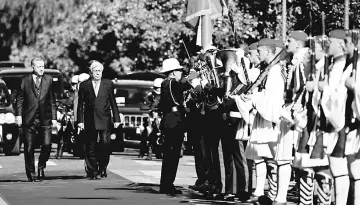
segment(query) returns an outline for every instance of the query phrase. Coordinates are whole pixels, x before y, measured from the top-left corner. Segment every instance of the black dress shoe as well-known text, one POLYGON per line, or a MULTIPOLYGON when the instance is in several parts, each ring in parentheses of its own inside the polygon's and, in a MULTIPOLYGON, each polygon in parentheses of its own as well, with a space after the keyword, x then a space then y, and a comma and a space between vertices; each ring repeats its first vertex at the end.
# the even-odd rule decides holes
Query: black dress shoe
POLYGON ((41 181, 45 179, 44 168, 38 168, 38 180, 41 181))
POLYGON ((106 178, 107 176, 107 172, 105 168, 101 173, 100 176, 102 178, 106 178))
POLYGON ((28 179, 29 182, 35 182, 36 180, 36 176, 29 176, 28 179))
POLYGON ((261 195, 258 199, 259 204, 262 205, 272 205, 273 202, 268 196, 264 195, 262 197, 261 195))
POLYGON ((171 189, 165 188, 160 188, 160 191, 159 192, 163 194, 173 195, 178 194, 182 194, 182 191, 175 188, 169 188, 171 189))
POLYGON ((98 175, 94 175, 96 176, 92 176, 88 179, 93 180, 98 180, 102 178, 98 175))
POLYGON ((194 191, 198 191, 199 190, 199 186, 195 185, 191 185, 187 188, 194 190, 194 191))

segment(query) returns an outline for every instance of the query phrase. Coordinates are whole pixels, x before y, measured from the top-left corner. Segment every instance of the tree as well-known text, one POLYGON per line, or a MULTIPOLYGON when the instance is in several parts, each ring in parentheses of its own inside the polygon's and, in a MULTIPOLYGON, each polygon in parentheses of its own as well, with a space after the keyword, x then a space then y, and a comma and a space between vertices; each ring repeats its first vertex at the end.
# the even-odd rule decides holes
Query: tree
MULTIPOLYGON (((191 54, 195 47, 195 32, 185 26, 186 0, 159 0, 155 1, 141 0, 120 0, 116 1, 106 0, 68 0, 64 1, 48 0, 25 0, 23 5, 21 0, 8 1, 1 7, 5 13, 1 14, 2 18, 0 26, 9 28, 4 33, 0 31, 0 35, 6 36, 6 41, 1 42, 4 48, 12 51, 10 59, 24 60, 38 54, 46 59, 47 67, 59 69, 67 79, 75 73, 87 72, 87 62, 92 59, 98 60, 104 64, 105 68, 104 76, 112 78, 118 75, 137 70, 158 70, 161 66, 162 60, 169 57, 177 57, 184 66, 190 66, 190 61, 180 40, 183 40, 191 54), (23 25, 21 29, 16 30, 14 25, 23 25), (21 4, 22 10, 15 9, 21 4), (34 12, 37 8, 42 8, 39 12, 34 12), (61 12, 50 12, 55 9, 61 12), (20 17, 24 19, 19 22, 20 17), (12 21, 16 23, 8 23, 12 21)), ((243 0, 229 2, 235 21, 236 33, 243 42, 251 43, 265 37, 280 38, 282 6, 281 0, 243 0)), ((309 13, 311 9, 314 21, 313 26, 315 35, 321 33, 321 26, 320 15, 323 10, 327 15, 327 32, 332 29, 342 27, 344 6, 342 0, 306 0, 287 0, 287 33, 297 29, 308 31, 309 13), (312 1, 313 9, 310 8, 309 1, 312 1)), ((214 44, 221 49, 235 46, 234 35, 231 30, 229 19, 225 16, 213 21, 214 31, 214 44)), ((350 26, 356 22, 352 16, 354 10, 358 9, 357 5, 352 4, 350 10, 350 26)))

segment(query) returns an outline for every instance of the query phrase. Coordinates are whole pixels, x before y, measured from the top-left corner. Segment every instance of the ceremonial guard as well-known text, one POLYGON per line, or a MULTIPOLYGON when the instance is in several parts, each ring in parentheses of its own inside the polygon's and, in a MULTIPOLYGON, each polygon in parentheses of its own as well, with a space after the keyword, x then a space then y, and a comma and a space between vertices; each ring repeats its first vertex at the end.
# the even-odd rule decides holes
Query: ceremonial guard
POLYGON ((359 135, 358 131, 359 127, 359 115, 358 117, 359 105, 358 86, 355 81, 360 77, 356 69, 359 67, 358 56, 358 47, 359 49, 358 40, 359 34, 358 30, 354 30, 348 32, 345 41, 345 52, 347 55, 347 64, 341 79, 341 87, 345 86, 347 90, 347 97, 345 103, 345 124, 342 130, 338 134, 338 138, 334 149, 330 155, 330 163, 331 171, 338 175, 335 178, 335 186, 337 194, 336 197, 336 204, 346 204, 346 201, 351 204, 360 204, 360 178, 359 171, 360 167, 359 154, 359 135), (348 186, 353 183, 353 191, 348 186), (348 192, 354 192, 350 195, 348 192), (337 181, 337 179, 341 179, 341 181, 337 181), (334 165, 336 161, 337 165, 334 165), (339 167, 345 167, 343 168, 337 168, 339 167))
MULTIPOLYGON (((257 113, 254 120, 252 132, 246 149, 245 154, 248 159, 257 160, 257 169, 262 171, 258 172, 263 176, 257 177, 257 184, 256 189, 253 195, 258 197, 264 194, 264 190, 266 177, 266 165, 265 161, 260 161, 266 159, 274 159, 276 155, 276 148, 278 140, 281 109, 284 101, 283 99, 283 95, 285 83, 285 78, 283 77, 281 65, 273 63, 276 51, 276 46, 273 40, 269 39, 263 39, 258 42, 258 47, 259 59, 269 64, 270 68, 266 77, 260 85, 259 90, 250 96, 242 95, 243 99, 251 100, 251 105, 256 109, 257 113)), ((285 200, 279 199, 275 199, 275 201, 282 201, 286 202, 286 195, 285 200)))
MULTIPOLYGON (((344 73, 344 79, 346 76, 345 85, 349 92, 353 93, 353 99, 350 99, 351 107, 353 109, 346 109, 352 111, 352 114, 347 112, 346 115, 350 115, 350 122, 345 120, 345 127, 349 128, 347 137, 346 136, 345 155, 346 157, 350 175, 350 179, 353 185, 354 191, 349 190, 354 194, 348 196, 352 197, 353 195, 353 200, 349 200, 355 205, 360 205, 360 172, 359 174, 360 166, 360 150, 359 152, 360 144, 359 128, 360 112, 360 87, 357 82, 360 77, 360 72, 356 71, 360 66, 357 53, 360 47, 358 43, 359 31, 355 30, 353 34, 352 42, 354 49, 350 49, 349 52, 353 51, 352 57, 353 63, 348 67, 344 73), (352 133, 350 136, 350 132, 352 133)), ((348 107, 348 103, 346 106, 348 107)))
MULTIPOLYGON (((313 139, 319 132, 319 122, 318 99, 320 98, 319 91, 315 89, 320 78, 324 76, 325 52, 324 50, 326 46, 327 37, 323 35, 323 36, 310 37, 309 43, 310 45, 310 72, 307 76, 309 77, 305 87, 306 91, 304 109, 306 109, 306 117, 304 118, 307 123, 305 128, 303 128, 293 163, 294 167, 299 169, 300 179, 300 204, 308 205, 317 204, 327 205, 331 203, 331 192, 332 178, 328 166, 328 158, 325 156, 315 159, 310 157, 314 149, 314 140, 309 141, 310 135, 313 139), (317 199, 313 198, 315 193, 317 194, 317 199), (315 185, 315 181, 318 183, 315 185)), ((297 128, 301 128, 298 125, 297 128)))
MULTIPOLYGON (((345 66, 346 60, 344 53, 345 51, 345 44, 344 39, 346 38, 346 34, 344 30, 338 30, 330 31, 329 39, 328 55, 333 58, 333 62, 330 66, 328 71, 324 70, 325 77, 324 81, 319 81, 318 88, 322 95, 320 101, 322 113, 320 115, 320 130, 322 130, 322 136, 317 136, 317 142, 322 140, 324 145, 326 154, 328 155, 332 153, 338 138, 338 132, 343 128, 345 119, 345 111, 344 106, 339 105, 339 103, 345 102, 344 95, 346 95, 346 91, 341 80, 342 74, 345 66)), ((342 158, 333 157, 329 157, 330 170, 337 186, 335 186, 335 199, 336 204, 346 204, 346 197, 342 197, 344 188, 339 185, 349 184, 348 176, 344 176, 347 171, 346 169, 347 165, 342 164, 342 158), (339 201, 345 198, 345 202, 339 201)), ((315 141, 313 153, 316 151, 316 143, 315 141)), ((318 157, 323 158, 322 153, 318 157)))
POLYGON ((182 145, 184 137, 185 127, 185 109, 183 103, 184 103, 183 92, 191 88, 191 85, 187 82, 182 82, 184 69, 175 58, 172 58, 164 60, 161 72, 166 74, 169 76, 161 83, 161 92, 159 108, 163 115, 161 122, 160 128, 165 137, 164 144, 164 154, 162 164, 160 186, 160 193, 171 194, 182 194, 181 190, 177 190, 173 184, 176 176, 180 155, 182 145))
POLYGON ((291 175, 291 162, 293 158, 293 146, 299 135, 298 129, 295 124, 294 117, 298 115, 302 107, 301 100, 302 99, 305 81, 305 67, 307 66, 306 57, 309 51, 306 46, 308 35, 302 31, 294 31, 288 36, 287 47, 287 52, 293 55, 290 63, 287 67, 283 65, 282 73, 286 79, 284 94, 285 103, 281 114, 282 118, 280 124, 280 131, 276 151, 276 155, 274 158, 276 166, 269 164, 268 167, 268 175, 270 191, 269 192, 269 198, 282 203, 286 202, 287 192, 290 183, 291 175), (272 170, 276 170, 273 168, 277 168, 276 176, 272 170))

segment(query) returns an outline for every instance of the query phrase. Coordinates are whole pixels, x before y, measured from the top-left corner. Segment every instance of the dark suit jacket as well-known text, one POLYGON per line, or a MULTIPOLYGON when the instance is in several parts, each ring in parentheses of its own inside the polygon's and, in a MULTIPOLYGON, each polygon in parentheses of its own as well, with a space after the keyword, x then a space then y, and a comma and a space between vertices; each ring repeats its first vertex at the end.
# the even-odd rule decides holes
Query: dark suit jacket
POLYGON ((40 124, 44 126, 49 126, 52 124, 51 120, 56 120, 56 107, 55 100, 52 89, 52 77, 48 75, 43 75, 41 82, 41 87, 40 96, 38 100, 35 91, 35 83, 32 74, 24 76, 22 79, 21 88, 18 96, 17 109, 17 115, 22 115, 22 122, 24 126, 30 126, 34 121, 36 112, 39 108, 40 124))
POLYGON ((107 79, 101 79, 100 87, 99 88, 98 95, 96 97, 91 78, 80 84, 78 96, 78 103, 77 118, 79 123, 84 123, 85 129, 90 128, 88 129, 104 130, 111 129, 111 111, 112 111, 114 122, 120 122, 119 112, 117 106, 115 99, 114 92, 114 86, 113 82, 107 79))

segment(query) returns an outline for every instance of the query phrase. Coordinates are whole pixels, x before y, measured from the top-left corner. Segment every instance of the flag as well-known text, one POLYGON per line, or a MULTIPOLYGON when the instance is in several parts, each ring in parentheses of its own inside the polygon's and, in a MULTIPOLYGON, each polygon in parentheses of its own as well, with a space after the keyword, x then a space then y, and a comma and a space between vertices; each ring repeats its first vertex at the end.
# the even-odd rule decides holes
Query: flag
POLYGON ((212 45, 212 27, 211 20, 222 16, 222 14, 227 12, 227 0, 188 0, 187 8, 187 12, 185 20, 188 26, 195 29, 197 33, 197 39, 196 44, 205 48, 212 45))

